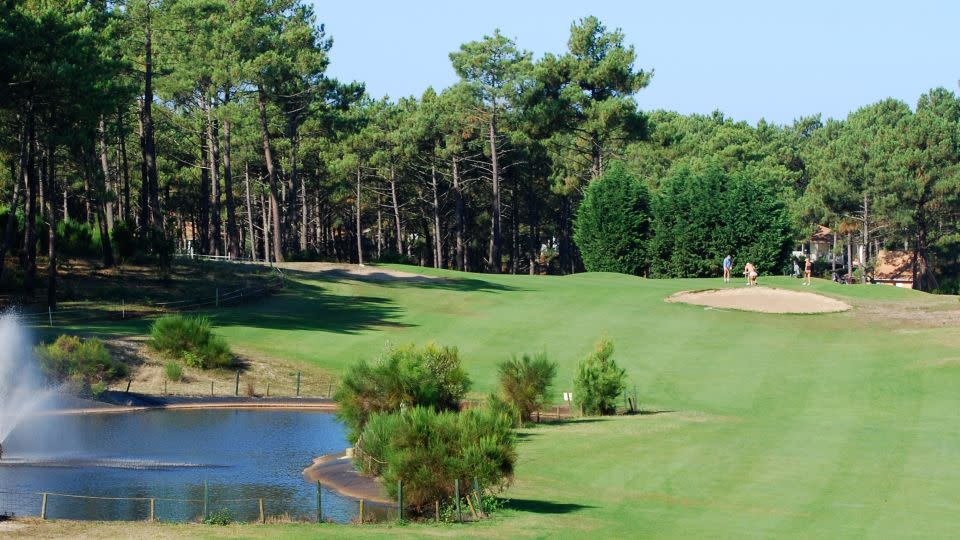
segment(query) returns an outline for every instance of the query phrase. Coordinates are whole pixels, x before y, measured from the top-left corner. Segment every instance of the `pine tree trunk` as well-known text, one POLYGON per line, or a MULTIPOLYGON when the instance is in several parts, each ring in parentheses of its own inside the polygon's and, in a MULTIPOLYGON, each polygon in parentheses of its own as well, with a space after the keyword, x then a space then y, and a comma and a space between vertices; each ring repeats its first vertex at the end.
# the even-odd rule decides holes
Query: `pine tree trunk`
POLYGON ((397 196, 395 170, 391 164, 389 177, 393 211, 395 220, 396 234, 396 244, 398 255, 404 254, 403 245, 401 223, 400 214, 397 196))
POLYGON ((306 188, 304 175, 300 175, 300 189, 301 211, 300 237, 299 242, 301 252, 306 252, 308 248, 308 233, 309 221, 306 188))
POLYGON ((152 29, 148 11, 148 16, 145 34, 145 60, 143 114, 144 147, 143 158, 147 181, 149 186, 149 225, 161 241, 163 236, 163 224, 159 204, 159 188, 157 172, 154 127, 152 112, 153 91, 152 80, 153 75, 152 64, 152 29))
POLYGON ((257 261, 257 253, 252 214, 249 172, 249 164, 244 161, 244 172, 245 196, 247 215, 248 233, 250 245, 250 255, 252 260, 257 261))
POLYGON ((466 267, 466 259, 464 237, 464 203, 463 192, 460 180, 459 159, 455 156, 452 161, 452 166, 453 186, 455 198, 456 230, 456 266, 458 271, 465 271, 466 267))
POLYGON ((209 99, 204 95, 203 102, 207 120, 207 133, 209 156, 208 160, 210 173, 211 187, 210 193, 211 197, 211 233, 212 253, 217 256, 223 254, 223 242, 221 222, 220 189, 219 168, 220 160, 218 126, 212 115, 212 107, 209 99))
MULTIPOLYGON (((223 157, 224 179, 224 189, 226 200, 227 253, 232 259, 240 256, 242 248, 239 236, 239 229, 236 214, 236 203, 233 191, 232 164, 231 124, 230 120, 224 120, 224 146, 223 157)), ((229 83, 224 98, 226 104, 230 99, 229 83)))
POLYGON ((54 202, 54 195, 56 190, 55 165, 55 147, 51 143, 48 148, 48 172, 46 176, 47 184, 46 194, 48 194, 47 201, 48 229, 48 265, 47 288, 47 304, 49 309, 56 309, 57 273, 56 269, 57 259, 56 242, 57 214, 54 202))
POLYGON ((271 258, 270 242, 269 237, 270 224, 269 215, 262 191, 260 194, 260 204, 262 219, 262 235, 263 245, 264 261, 270 262, 271 258))
POLYGON ((129 167, 125 143, 125 137, 122 112, 118 111, 118 140, 122 174, 123 178, 123 213, 122 211, 123 220, 129 225, 131 220, 130 207, 130 194, 129 171, 129 167))
POLYGON ((112 231, 114 226, 114 205, 110 196, 113 190, 113 183, 111 179, 106 138, 106 127, 103 115, 101 114, 98 127, 100 148, 100 162, 103 175, 104 191, 102 195, 105 201, 105 209, 106 225, 107 229, 112 231))
POLYGON ((273 258, 275 262, 284 262, 280 244, 283 238, 280 232, 280 225, 279 204, 277 196, 277 180, 272 155, 266 111, 266 97, 262 86, 258 85, 258 107, 264 157, 268 175, 270 206, 272 217, 273 249, 273 258))
POLYGON ((25 189, 25 206, 24 217, 25 221, 24 242, 24 263, 25 285, 26 291, 32 293, 35 289, 36 259, 36 232, 35 228, 37 201, 37 179, 35 169, 35 135, 34 116, 31 102, 27 107, 27 128, 26 135, 27 155, 26 166, 23 170, 25 189))
MULTIPOLYGON (((138 226, 141 236, 145 236, 149 226, 149 217, 150 213, 149 204, 149 181, 146 162, 146 159, 141 159, 141 187, 139 197, 139 201, 140 211, 138 215, 138 226)), ((145 140, 143 104, 140 101, 138 115, 138 128, 139 144, 141 152, 141 156, 145 156, 146 152, 146 144, 145 140)))
MULTIPOLYGON (((96 190, 98 195, 96 199, 95 206, 101 241, 101 250, 104 268, 111 268, 114 264, 114 260, 110 238, 110 234, 107 227, 106 218, 105 191, 106 192, 105 182, 100 182, 96 190)), ((93 174, 93 169, 95 169, 95 156, 95 151, 92 147, 88 166, 89 174, 93 174)))
POLYGON ((361 186, 362 176, 360 167, 358 165, 356 172, 356 232, 357 248, 358 264, 362 266, 364 263, 363 257, 362 238, 361 215, 361 186))
POLYGON ((199 135, 200 158, 198 166, 200 167, 200 197, 198 202, 199 206, 200 219, 197 228, 197 234, 200 239, 200 253, 205 254, 211 254, 211 246, 213 241, 210 234, 211 227, 210 204, 211 200, 210 193, 211 181, 210 183, 209 148, 209 140, 205 133, 201 132, 199 135))
POLYGON ((499 274, 501 270, 501 221, 500 182, 496 135, 496 111, 491 115, 488 124, 488 141, 491 155, 490 159, 491 165, 492 187, 491 232, 488 255, 488 271, 499 274))
POLYGON ((442 268, 442 242, 440 228, 440 218, 436 166, 434 162, 431 167, 432 206, 433 216, 434 250, 434 268, 442 268))
POLYGON ((869 259, 869 207, 867 195, 865 193, 863 200, 863 226, 862 233, 864 249, 864 255, 861 264, 862 269, 861 276, 861 283, 866 285, 867 279, 866 271, 867 267, 867 262, 869 259))

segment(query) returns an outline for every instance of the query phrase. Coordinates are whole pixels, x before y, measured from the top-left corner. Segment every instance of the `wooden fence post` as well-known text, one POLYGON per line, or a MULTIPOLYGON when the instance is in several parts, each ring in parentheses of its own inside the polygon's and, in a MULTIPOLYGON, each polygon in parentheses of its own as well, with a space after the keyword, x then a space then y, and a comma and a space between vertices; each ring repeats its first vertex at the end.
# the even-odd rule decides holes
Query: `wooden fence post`
POLYGON ((207 480, 204 480, 203 489, 203 519, 206 520, 208 516, 208 504, 209 500, 208 491, 208 484, 207 480))
POLYGON ((485 513, 484 511, 482 498, 478 480, 477 477, 474 477, 473 482, 473 487, 474 495, 476 499, 477 503, 477 508, 482 518, 485 513))
POLYGON ((296 397, 300 397, 300 393, 301 375, 301 371, 297 372, 296 393, 296 397))
POLYGON ((44 521, 46 519, 47 501, 48 495, 45 491, 42 495, 41 514, 40 516, 44 521))
POLYGON ((439 500, 435 500, 435 522, 438 523, 440 522, 440 509, 439 500))
POLYGON ((455 481, 455 502, 458 522, 462 522, 462 517, 460 495, 460 483, 458 477, 455 481))
POLYGON ((259 498, 259 520, 261 524, 265 523, 264 501, 264 499, 263 498, 259 498))
POLYGON ((239 390, 240 374, 240 370, 237 370, 236 375, 236 377, 235 396, 239 396, 239 390))
POLYGON ((359 524, 363 524, 365 520, 364 517, 364 499, 361 498, 359 502, 359 524))
POLYGON ((317 518, 317 523, 320 524, 323 522, 322 513, 322 501, 321 486, 321 482, 319 479, 317 482, 317 512, 316 510, 317 518))
POLYGON ((155 519, 155 499, 151 497, 150 502, 150 514, 149 521, 154 523, 155 519))
POLYGON ((398 492, 398 522, 403 522, 403 489, 402 480, 398 480, 397 486, 398 492))

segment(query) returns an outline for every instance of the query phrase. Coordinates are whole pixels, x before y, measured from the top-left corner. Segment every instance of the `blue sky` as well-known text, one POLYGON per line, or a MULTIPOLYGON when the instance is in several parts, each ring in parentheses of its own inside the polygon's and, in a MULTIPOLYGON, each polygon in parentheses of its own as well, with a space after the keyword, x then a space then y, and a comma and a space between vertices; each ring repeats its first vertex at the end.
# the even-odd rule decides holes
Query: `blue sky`
POLYGON ((611 28, 619 27, 637 51, 637 66, 656 71, 650 86, 636 96, 643 110, 662 108, 687 113, 709 113, 717 109, 738 120, 786 123, 805 115, 820 113, 825 117, 845 117, 848 112, 887 97, 896 97, 913 106, 921 93, 940 85, 957 92, 960 75, 960 2, 918 0, 909 2, 742 1, 599 1, 590 2, 517 0, 352 2, 315 0, 316 14, 334 40, 330 74, 343 80, 363 80, 372 96, 418 96, 428 85, 440 89, 457 81, 447 55, 463 44, 499 29, 537 57, 546 52, 563 53, 572 21, 593 14, 611 28))

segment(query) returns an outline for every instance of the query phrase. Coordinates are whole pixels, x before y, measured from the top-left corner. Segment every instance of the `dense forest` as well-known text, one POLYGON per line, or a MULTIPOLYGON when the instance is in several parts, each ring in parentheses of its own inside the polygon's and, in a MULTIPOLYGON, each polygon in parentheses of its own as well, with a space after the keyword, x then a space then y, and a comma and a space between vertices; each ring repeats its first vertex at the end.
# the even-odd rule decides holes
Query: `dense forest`
POLYGON ((555 273, 611 269, 655 277, 718 275, 725 252, 748 253, 764 272, 781 273, 821 224, 833 231, 832 251, 861 259, 864 272, 883 248, 909 251, 916 288, 955 293, 958 287, 960 99, 945 88, 932 89, 911 106, 893 98, 865 106, 843 119, 799 118, 790 125, 739 122, 718 112, 706 116, 639 110, 634 95, 657 80, 622 33, 589 16, 571 24, 567 50, 533 55, 499 32, 465 43, 448 56, 460 82, 400 99, 371 97, 360 82, 339 81, 327 75, 332 40, 310 6, 298 0, 131 0, 117 3, 92 0, 9 0, 0 5, 0 258, 3 286, 36 290, 40 273, 46 275, 48 302, 55 303, 58 256, 98 256, 104 266, 137 259, 164 268, 178 252, 275 261, 314 260, 400 262, 478 272, 555 273), (596 248, 635 250, 611 266, 595 255, 596 248), (626 228, 611 226, 627 204, 626 228))

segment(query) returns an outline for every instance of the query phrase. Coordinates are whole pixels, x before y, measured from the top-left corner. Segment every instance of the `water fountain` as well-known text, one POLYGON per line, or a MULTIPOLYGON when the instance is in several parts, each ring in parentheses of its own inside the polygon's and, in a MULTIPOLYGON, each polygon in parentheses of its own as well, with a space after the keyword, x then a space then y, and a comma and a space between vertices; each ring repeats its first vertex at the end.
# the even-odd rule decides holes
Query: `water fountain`
POLYGON ((42 406, 54 393, 51 389, 47 388, 34 360, 29 333, 19 322, 15 313, 8 312, 0 315, 0 460, 3 459, 4 443, 14 428, 42 406))

